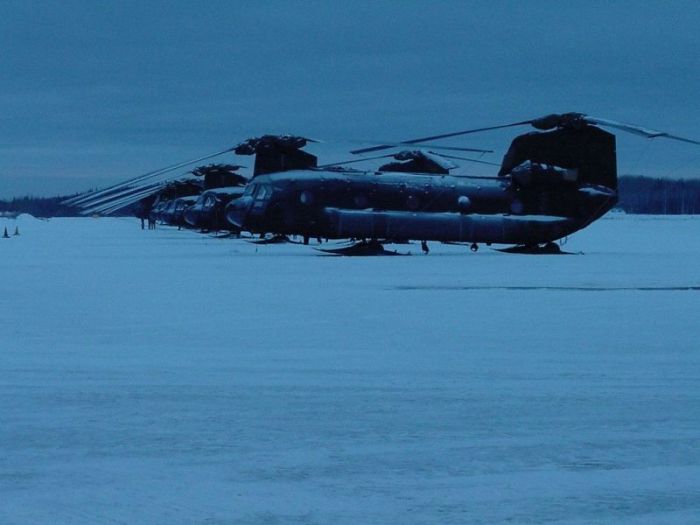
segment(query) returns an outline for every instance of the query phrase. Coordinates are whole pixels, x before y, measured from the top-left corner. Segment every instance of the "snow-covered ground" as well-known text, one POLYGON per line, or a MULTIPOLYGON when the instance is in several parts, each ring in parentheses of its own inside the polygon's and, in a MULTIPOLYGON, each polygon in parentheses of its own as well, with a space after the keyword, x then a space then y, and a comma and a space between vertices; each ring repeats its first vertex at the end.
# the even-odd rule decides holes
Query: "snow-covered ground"
POLYGON ((435 244, 427 257, 413 244, 411 257, 344 258, 320 255, 311 248, 293 245, 262 246, 163 227, 143 232, 135 219, 35 219, 23 216, 16 220, 0 219, 0 227, 22 235, 0 240, 0 524, 152 523, 264 524, 533 523, 700 523, 700 217, 609 217, 571 238, 565 248, 582 256, 524 256, 435 244))

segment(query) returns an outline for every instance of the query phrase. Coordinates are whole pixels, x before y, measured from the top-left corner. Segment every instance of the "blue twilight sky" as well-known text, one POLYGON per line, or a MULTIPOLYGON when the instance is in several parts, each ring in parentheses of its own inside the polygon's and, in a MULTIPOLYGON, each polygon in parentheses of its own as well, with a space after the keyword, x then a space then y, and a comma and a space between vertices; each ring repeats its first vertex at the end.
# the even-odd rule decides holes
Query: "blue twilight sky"
MULTIPOLYGON (((520 120, 552 112, 578 111, 700 138, 700 1, 687 1, 366 1, 339 2, 193 1, 4 1, 0 2, 0 198, 29 193, 37 195, 64 194, 121 180, 171 163, 219 150, 250 136, 271 132, 296 133, 329 141, 311 148, 324 161, 341 160, 354 139, 399 139, 520 120)), ((618 135, 620 172, 664 176, 700 176, 700 147, 618 135)), ((487 158, 499 161, 513 134, 512 130, 450 141, 455 144, 493 147, 497 152, 487 158)), ((487 166, 464 165, 464 173, 491 173, 487 166)), ((251 163, 231 156, 220 161, 251 163)))

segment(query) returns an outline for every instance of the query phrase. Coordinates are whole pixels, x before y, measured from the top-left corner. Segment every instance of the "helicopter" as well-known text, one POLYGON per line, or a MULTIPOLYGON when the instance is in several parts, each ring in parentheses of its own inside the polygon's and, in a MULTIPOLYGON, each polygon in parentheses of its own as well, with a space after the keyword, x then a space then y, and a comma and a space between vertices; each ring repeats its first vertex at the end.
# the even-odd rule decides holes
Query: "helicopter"
MULTIPOLYGON (((240 233, 239 228, 226 221, 223 215, 225 205, 230 201, 241 196, 248 179, 236 172, 244 166, 225 164, 212 164, 195 168, 186 173, 202 179, 181 178, 180 174, 173 176, 172 172, 192 164, 230 152, 249 155, 260 151, 264 154, 257 155, 254 174, 265 173, 300 167, 316 166, 316 156, 298 150, 310 139, 267 135, 262 137, 245 141, 232 148, 192 160, 179 163, 146 173, 100 190, 82 193, 63 201, 63 204, 80 208, 82 215, 107 215, 136 204, 135 215, 142 219, 149 218, 149 229, 156 220, 172 225, 197 227, 203 231, 225 229, 233 233, 240 233), (192 205, 188 198, 186 210, 179 204, 179 211, 175 220, 173 199, 200 195, 192 205), (278 149, 284 144, 283 150, 277 155, 272 154, 273 150, 278 149)), ((447 147, 448 150, 486 152, 490 150, 467 148, 447 147)))
POLYGON ((195 203, 198 198, 195 196, 187 196, 183 197, 179 197, 169 201, 167 203, 162 210, 159 217, 162 222, 173 226, 177 226, 180 228, 186 225, 185 218, 185 211, 195 203))
POLYGON ((224 208, 229 201, 242 195, 244 186, 249 180, 236 171, 244 166, 226 164, 212 164, 198 167, 189 172, 198 177, 203 177, 203 190, 194 204, 190 205, 184 212, 185 226, 198 228, 202 231, 217 231, 223 229, 229 230, 233 233, 239 233, 238 229, 226 221, 224 215, 224 208))
POLYGON ((157 221, 181 227, 197 226, 205 230, 224 228, 234 230, 223 218, 223 206, 232 198, 240 196, 243 187, 247 182, 247 178, 236 172, 244 166, 225 164, 211 164, 193 168, 187 174, 195 177, 172 181, 168 173, 171 169, 157 170, 145 177, 141 176, 102 190, 79 195, 63 202, 81 208, 83 214, 108 214, 136 203, 135 215, 142 219, 149 219, 149 227, 157 221), (214 196, 209 198, 209 205, 202 206, 202 197, 204 193, 214 196), (216 209, 217 214, 211 214, 216 209))
MULTIPOLYGON (((413 241, 436 241, 467 244, 476 252, 480 243, 510 245, 501 251, 540 254, 562 253, 556 242, 586 227, 612 209, 617 201, 617 167, 615 134, 601 128, 613 128, 649 138, 661 137, 699 145, 698 141, 667 133, 578 113, 562 113, 511 123, 377 145, 352 151, 356 155, 400 147, 427 148, 393 154, 394 161, 372 172, 349 168, 350 161, 319 166, 316 156, 302 150, 311 139, 288 135, 253 138, 205 158, 227 153, 255 156, 254 173, 240 197, 232 199, 225 208, 225 218, 235 228, 257 234, 300 235, 306 244, 312 238, 356 240, 356 246, 339 250, 339 254, 381 254, 385 243, 413 241), (435 153, 432 149, 480 150, 427 145, 441 139, 525 125, 533 126, 537 130, 515 136, 495 176, 468 176, 449 173, 455 166, 446 162, 447 155, 435 153)), ((106 190, 117 194, 140 195, 153 179, 186 164, 181 163, 136 178, 106 190)))
POLYGON ((229 186, 213 189, 205 190, 199 197, 194 204, 188 207, 184 213, 184 221, 191 227, 200 229, 203 232, 225 230, 229 230, 233 233, 239 233, 240 230, 227 221, 224 214, 225 207, 232 200, 238 198, 243 194, 244 190, 243 186, 229 186))
MULTIPOLYGON (((155 226, 156 221, 181 227, 183 223, 183 210, 193 203, 200 190, 199 182, 191 180, 175 181, 164 185, 159 191, 139 200, 136 213, 136 217, 148 219, 149 227, 155 226)), ((116 204, 111 201, 106 202, 105 206, 111 206, 110 210, 116 207, 122 208, 121 199, 118 199, 116 204)))
MULTIPOLYGON (((512 245, 502 251, 517 253, 562 253, 556 242, 584 228, 613 208, 617 201, 616 136, 600 127, 612 127, 651 138, 664 137, 696 144, 700 142, 657 131, 576 113, 564 113, 503 125, 475 129, 404 141, 405 145, 515 126, 532 125, 537 131, 516 136, 506 154, 495 177, 456 176, 446 173, 446 169, 417 174, 410 166, 367 172, 316 167, 314 159, 299 155, 299 145, 305 142, 298 137, 280 137, 276 149, 269 142, 261 149, 256 142, 242 151, 253 150, 263 170, 255 174, 241 198, 231 201, 226 210, 227 220, 240 228, 254 233, 265 232, 303 236, 305 244, 310 238, 359 239, 356 253, 366 253, 371 245, 381 254, 382 244, 412 240, 466 243, 476 252, 479 243, 512 245), (293 163, 286 163, 286 155, 295 158, 293 163), (307 166, 299 165, 305 158, 307 166)), ((356 150, 351 153, 375 152, 394 146, 387 144, 356 150)), ((343 248, 339 253, 350 254, 354 251, 343 248)))

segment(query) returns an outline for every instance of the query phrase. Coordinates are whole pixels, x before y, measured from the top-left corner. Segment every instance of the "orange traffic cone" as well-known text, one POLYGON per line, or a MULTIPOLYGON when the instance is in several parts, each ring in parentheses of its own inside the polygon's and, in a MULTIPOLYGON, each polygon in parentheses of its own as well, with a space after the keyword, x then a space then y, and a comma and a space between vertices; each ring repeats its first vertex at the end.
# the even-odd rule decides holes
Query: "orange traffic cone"
POLYGON ((4 230, 3 238, 9 238, 8 231, 7 232, 7 227, 5 227, 4 230))
POLYGON ((16 226, 15 231, 13 235, 15 236, 19 236, 20 234, 18 228, 18 226, 16 226))

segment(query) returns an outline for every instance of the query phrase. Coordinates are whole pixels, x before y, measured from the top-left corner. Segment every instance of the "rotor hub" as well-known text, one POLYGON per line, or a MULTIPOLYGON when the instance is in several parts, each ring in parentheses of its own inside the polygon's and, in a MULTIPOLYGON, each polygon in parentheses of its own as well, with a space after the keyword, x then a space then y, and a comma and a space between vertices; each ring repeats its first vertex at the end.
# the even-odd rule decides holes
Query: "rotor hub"
POLYGON ((566 128, 581 129, 587 125, 584 114, 572 112, 573 113, 556 114, 552 114, 532 120, 531 125, 537 129, 546 130, 557 128, 566 128))
POLYGON ((241 143, 234 148, 234 152, 239 155, 250 155, 264 153, 286 153, 298 150, 304 147, 308 143, 308 139, 299 136, 287 135, 265 135, 261 137, 251 138, 241 143))

